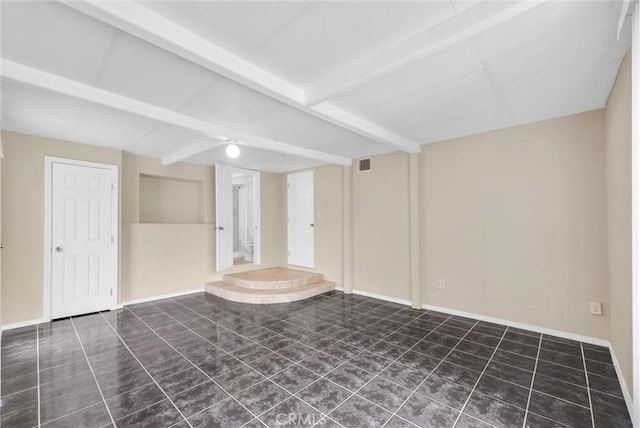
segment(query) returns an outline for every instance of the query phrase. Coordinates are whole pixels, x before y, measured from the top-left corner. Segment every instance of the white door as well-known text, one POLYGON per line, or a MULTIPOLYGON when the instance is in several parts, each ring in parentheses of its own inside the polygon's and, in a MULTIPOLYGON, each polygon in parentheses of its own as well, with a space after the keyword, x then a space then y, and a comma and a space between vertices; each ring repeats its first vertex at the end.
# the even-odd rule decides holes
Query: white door
POLYGON ((95 167, 81 166, 54 162, 52 165, 51 198, 51 314, 53 319, 62 317, 105 310, 112 308, 115 273, 114 231, 112 214, 113 170, 95 167))
POLYGON ((216 165, 215 169, 216 173, 216 241, 217 271, 221 271, 233 267, 233 209, 232 168, 220 165, 216 165))
POLYGON ((306 171, 288 175, 288 264, 304 267, 314 268, 314 188, 313 171, 306 171))

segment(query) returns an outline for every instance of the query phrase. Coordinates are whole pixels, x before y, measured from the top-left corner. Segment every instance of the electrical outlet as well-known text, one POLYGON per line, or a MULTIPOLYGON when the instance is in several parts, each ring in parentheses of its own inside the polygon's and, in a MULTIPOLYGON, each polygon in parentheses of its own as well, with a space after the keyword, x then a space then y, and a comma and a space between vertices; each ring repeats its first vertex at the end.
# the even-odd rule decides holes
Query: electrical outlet
POLYGON ((602 315, 602 307, 601 303, 597 302, 591 302, 590 305, 590 313, 594 315, 602 315))
POLYGON ((446 289, 446 280, 437 280, 436 283, 436 288, 439 289, 446 289))

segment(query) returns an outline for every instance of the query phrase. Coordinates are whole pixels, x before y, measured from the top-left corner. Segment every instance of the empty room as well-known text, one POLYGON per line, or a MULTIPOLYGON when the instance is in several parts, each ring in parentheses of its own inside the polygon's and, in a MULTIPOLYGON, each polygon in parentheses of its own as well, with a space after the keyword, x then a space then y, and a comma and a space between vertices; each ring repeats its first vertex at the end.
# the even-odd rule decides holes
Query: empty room
POLYGON ((218 427, 640 428, 640 97, 640 11, 636 0, 529 1, 455 0, 411 1, 106 1, 0 1, 0 426, 9 428, 218 427))

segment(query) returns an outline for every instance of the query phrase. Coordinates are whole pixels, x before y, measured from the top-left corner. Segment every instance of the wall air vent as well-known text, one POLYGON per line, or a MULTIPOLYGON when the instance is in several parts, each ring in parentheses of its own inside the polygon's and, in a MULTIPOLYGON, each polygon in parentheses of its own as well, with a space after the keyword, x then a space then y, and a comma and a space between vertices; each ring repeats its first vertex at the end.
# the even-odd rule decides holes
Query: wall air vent
POLYGON ((371 171, 371 158, 364 158, 366 159, 362 159, 358 160, 358 172, 366 172, 371 171))

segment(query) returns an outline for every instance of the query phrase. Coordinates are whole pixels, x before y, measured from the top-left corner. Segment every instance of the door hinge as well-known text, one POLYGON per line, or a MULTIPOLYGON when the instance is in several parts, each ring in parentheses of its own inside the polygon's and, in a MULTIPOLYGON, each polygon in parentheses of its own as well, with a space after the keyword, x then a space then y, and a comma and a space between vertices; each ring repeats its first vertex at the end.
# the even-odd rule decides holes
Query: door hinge
POLYGON ((114 183, 111 183, 111 189, 113 192, 114 188, 114 183))
POLYGON ((290 256, 290 251, 286 252, 288 253, 288 256, 290 256))
POLYGON ((111 243, 114 243, 114 237, 112 234, 111 239, 111 243))
POLYGON ((113 296, 113 289, 110 290, 110 295, 113 296))

